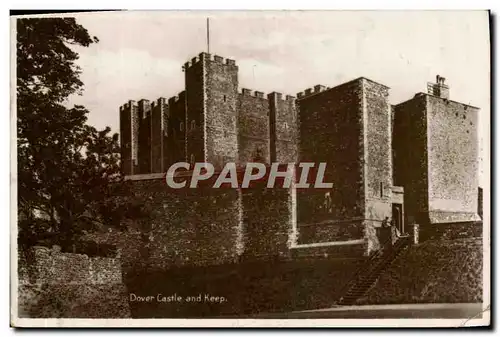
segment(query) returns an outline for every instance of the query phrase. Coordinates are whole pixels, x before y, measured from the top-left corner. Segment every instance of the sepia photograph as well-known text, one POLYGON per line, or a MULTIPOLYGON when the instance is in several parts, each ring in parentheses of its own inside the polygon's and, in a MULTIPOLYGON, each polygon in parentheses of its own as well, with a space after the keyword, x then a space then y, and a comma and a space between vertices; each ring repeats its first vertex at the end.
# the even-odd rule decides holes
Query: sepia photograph
POLYGON ((463 327, 490 325, 490 198, 490 139, 491 105, 490 14, 487 10, 451 11, 303 11, 284 10, 278 11, 108 11, 10 16, 11 45, 11 193, 10 248, 11 326, 16 327, 463 327))

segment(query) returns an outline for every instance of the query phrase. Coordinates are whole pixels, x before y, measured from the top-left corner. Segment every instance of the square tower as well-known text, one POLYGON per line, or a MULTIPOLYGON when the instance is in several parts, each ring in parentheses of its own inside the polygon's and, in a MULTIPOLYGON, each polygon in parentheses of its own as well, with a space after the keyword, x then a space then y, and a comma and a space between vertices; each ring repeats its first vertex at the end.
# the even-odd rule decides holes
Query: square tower
POLYGON ((222 168, 226 162, 237 162, 238 158, 237 112, 238 104, 238 69, 234 60, 228 59, 224 60, 221 56, 212 56, 206 53, 202 53, 184 65, 186 94, 186 155, 189 162, 210 162, 218 169, 222 168))
POLYGON ((151 173, 152 155, 152 149, 151 145, 152 133, 151 120, 152 122, 151 113, 151 106, 149 100, 142 99, 138 101, 139 124, 139 149, 138 153, 139 161, 139 173, 144 174, 151 173))
POLYGON ((416 94, 413 98, 395 106, 393 138, 395 183, 404 187, 405 195, 406 214, 421 224, 431 224, 478 221, 477 207, 479 174, 478 161, 478 136, 477 129, 479 108, 449 100, 449 89, 442 90, 445 78, 438 76, 438 83, 429 85, 429 92, 416 94))
POLYGON ((139 131, 139 117, 138 106, 136 102, 131 99, 129 102, 120 107, 120 137, 121 159, 121 170, 124 175, 133 175, 139 173, 139 157, 138 159, 139 141, 138 133, 139 131))
POLYGON ((391 109, 388 99, 388 87, 364 78, 359 78, 333 88, 328 88, 319 85, 298 94, 297 99, 299 115, 299 147, 298 156, 300 162, 326 163, 325 181, 333 183, 333 189, 310 189, 297 191, 297 205, 299 236, 299 243, 334 242, 364 239, 367 228, 378 227, 386 217, 392 217, 392 184, 391 125, 391 109))
POLYGON ((165 172, 167 168, 166 163, 166 157, 168 153, 168 124, 169 112, 167 103, 165 98, 161 97, 151 103, 151 135, 152 173, 158 173, 165 172))
POLYGON ((270 139, 269 116, 269 102, 264 96, 264 92, 254 91, 249 89, 243 88, 238 98, 238 131, 239 161, 240 165, 244 165, 250 162, 255 162, 270 163, 270 139))
POLYGON ((297 120, 297 116, 294 97, 287 95, 284 99, 281 93, 273 92, 268 95, 269 105, 270 144, 270 152, 271 162, 288 163, 293 163, 297 162, 297 145, 298 139, 297 120))

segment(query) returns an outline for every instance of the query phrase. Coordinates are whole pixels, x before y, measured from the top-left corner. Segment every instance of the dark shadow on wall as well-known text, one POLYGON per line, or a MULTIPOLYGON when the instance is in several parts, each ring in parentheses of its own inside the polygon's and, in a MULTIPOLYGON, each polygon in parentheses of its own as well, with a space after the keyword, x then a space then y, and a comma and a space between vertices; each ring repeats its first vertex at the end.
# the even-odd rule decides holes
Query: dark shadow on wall
POLYGON ((130 299, 135 296, 154 296, 149 302, 135 300, 130 302, 131 313, 134 318, 204 317, 215 317, 225 315, 242 315, 269 312, 288 312, 298 310, 315 309, 332 306, 339 297, 340 292, 362 263, 364 259, 324 259, 317 260, 283 261, 274 260, 229 264, 195 268, 178 268, 165 271, 137 271, 124 276, 130 299))

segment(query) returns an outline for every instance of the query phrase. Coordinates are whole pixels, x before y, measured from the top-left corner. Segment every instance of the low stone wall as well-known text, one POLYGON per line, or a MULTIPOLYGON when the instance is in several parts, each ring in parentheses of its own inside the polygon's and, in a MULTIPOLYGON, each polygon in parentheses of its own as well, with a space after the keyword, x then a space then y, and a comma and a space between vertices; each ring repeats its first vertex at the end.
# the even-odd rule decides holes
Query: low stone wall
POLYGON ((130 318, 130 309, 127 301, 128 297, 124 284, 114 284, 110 285, 100 284, 87 285, 81 284, 25 284, 18 287, 18 313, 20 318, 130 318))
POLYGON ((91 257, 81 254, 61 253, 59 248, 34 247, 29 252, 21 252, 19 260, 19 268, 18 307, 19 317, 44 318, 57 318, 61 317, 82 318, 96 317, 105 318, 119 318, 130 317, 126 291, 122 278, 120 260, 116 258, 91 257))
POLYGON ((365 235, 364 230, 365 225, 363 219, 360 219, 356 221, 345 222, 325 221, 318 223, 302 224, 298 225, 299 235, 299 244, 306 244, 326 242, 333 242, 363 239, 365 235))
POLYGON ((84 284, 88 285, 97 284, 104 284, 109 285, 122 283, 122 278, 120 260, 116 258, 90 257, 82 254, 61 253, 59 248, 50 249, 46 247, 36 246, 32 248, 33 255, 29 264, 26 260, 21 260, 26 263, 21 266, 21 283, 66 284, 84 284))
POLYGON ((430 224, 426 224, 419 226, 419 238, 420 242, 428 240, 450 240, 472 238, 481 238, 482 236, 483 226, 482 222, 465 222, 461 223, 448 223, 430 224))
POLYGON ((205 185, 195 189, 188 188, 176 190, 169 188, 161 177, 142 175, 127 182, 137 199, 145 209, 149 209, 149 218, 131 223, 125 232, 114 231, 89 235, 84 239, 118 246, 122 255, 122 266, 125 273, 144 268, 157 269, 166 269, 193 266, 207 266, 232 263, 243 260, 258 260, 279 257, 283 258, 288 255, 293 230, 291 205, 292 197, 289 189, 281 188, 271 189, 262 184, 256 184, 247 189, 237 189, 229 188, 215 189, 205 185))
POLYGON ((375 285, 366 296, 358 300, 358 304, 385 304, 408 303, 447 303, 482 302, 483 244, 480 238, 465 239, 430 241, 408 247, 379 278, 375 285))
POLYGON ((255 187, 257 188, 243 189, 241 191, 242 217, 241 222, 243 235, 242 246, 243 260, 250 260, 276 258, 281 258, 289 256, 289 248, 292 243, 292 229, 293 231, 291 204, 291 195, 290 190, 281 188, 271 189, 263 187, 255 187))

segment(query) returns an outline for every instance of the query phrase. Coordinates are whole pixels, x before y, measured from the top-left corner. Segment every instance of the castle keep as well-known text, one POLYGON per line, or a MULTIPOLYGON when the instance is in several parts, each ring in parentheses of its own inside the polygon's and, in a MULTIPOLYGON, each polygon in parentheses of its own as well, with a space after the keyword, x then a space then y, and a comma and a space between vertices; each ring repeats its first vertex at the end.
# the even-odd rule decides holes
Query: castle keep
POLYGON ((420 93, 408 101, 392 106, 389 101, 389 87, 365 78, 359 78, 331 88, 319 84, 293 97, 274 92, 269 94, 239 88, 238 67, 234 60, 202 53, 183 65, 185 89, 176 96, 168 99, 130 101, 120 107, 120 123, 122 170, 135 189, 136 194, 148 196, 156 217, 151 226, 151 259, 164 266, 191 264, 218 264, 246 257, 251 258, 300 254, 306 250, 330 249, 341 255, 345 253, 363 255, 379 247, 376 231, 386 217, 393 219, 402 232, 407 231, 405 224, 417 222, 423 227, 433 227, 448 223, 477 222, 478 167, 477 122, 479 109, 449 99, 449 89, 441 77, 429 85, 428 93, 420 93), (333 183, 333 189, 260 189, 168 191, 162 179, 169 166, 180 161, 191 162, 210 162, 219 170, 228 161, 243 166, 249 162, 273 163, 326 162, 325 181, 333 183))
POLYGON ((228 162, 237 162, 243 165, 248 162, 295 162, 297 149, 297 119, 294 98, 273 92, 264 97, 264 93, 247 89, 238 90, 238 68, 234 60, 202 53, 183 65, 186 87, 178 96, 169 99, 161 98, 152 103, 143 99, 137 102, 131 100, 120 108, 120 119, 123 169, 124 175, 133 175, 165 172, 171 164, 182 161, 191 162, 211 162, 218 169, 228 162))

